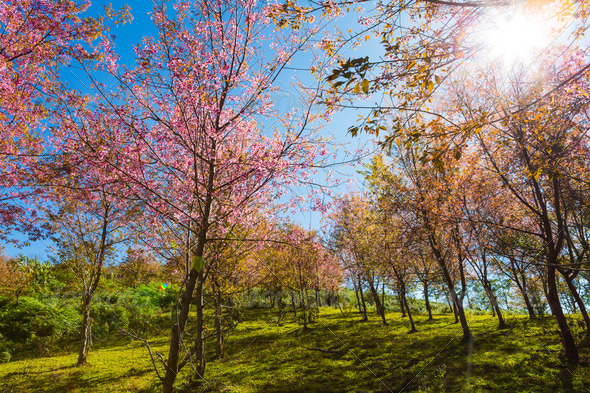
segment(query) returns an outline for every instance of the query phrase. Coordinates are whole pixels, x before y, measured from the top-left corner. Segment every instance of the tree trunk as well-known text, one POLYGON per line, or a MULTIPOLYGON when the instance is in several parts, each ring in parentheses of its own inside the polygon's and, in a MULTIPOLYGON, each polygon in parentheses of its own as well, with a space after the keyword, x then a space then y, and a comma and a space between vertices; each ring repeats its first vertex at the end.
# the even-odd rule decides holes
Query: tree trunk
POLYGON ((226 303, 228 308, 228 314, 229 314, 232 321, 239 321, 240 315, 240 313, 235 306, 233 296, 229 295, 226 299, 226 303))
POLYGON ((524 291, 522 292, 526 307, 529 314, 529 318, 531 319, 535 319, 536 317, 536 315, 533 307, 526 291, 524 291))
POLYGON ((375 300, 376 310, 379 316, 381 317, 383 325, 386 326, 388 325, 386 319, 384 309, 382 304, 380 298, 378 291, 376 289, 372 280, 369 280, 369 286, 372 294, 375 300))
POLYGON ((77 365, 80 366, 86 363, 91 341, 91 327, 90 310, 93 296, 99 284, 102 273, 102 267, 104 263, 105 256, 108 245, 107 244, 109 217, 109 208, 105 206, 105 207, 102 223, 100 243, 98 255, 94 266, 95 270, 91 275, 84 289, 85 291, 82 308, 83 318, 81 333, 81 343, 77 365))
POLYGON ((507 327, 507 326, 503 317, 503 315, 497 301, 496 295, 492 293, 491 295, 493 298, 493 306, 496 312, 498 318, 499 324, 499 329, 503 329, 507 327))
POLYGON ((81 329, 81 333, 79 353, 77 364, 77 366, 82 366, 86 363, 90 345, 91 330, 90 309, 93 294, 88 292, 84 294, 83 300, 82 311, 83 319, 81 329))
POLYGON ((222 359, 224 355, 223 340, 223 324, 222 301, 222 294, 218 289, 215 299, 215 322, 216 344, 216 359, 222 359))
MULTIPOLYGON (((562 342, 565 352, 565 356, 570 364, 577 364, 579 361, 579 355, 575 342, 564 314, 559 298, 557 286, 557 269, 556 267, 559 262, 558 258, 563 246, 566 232, 565 223, 566 216, 562 215, 560 200, 560 193, 561 187, 559 177, 554 174, 550 177, 553 187, 553 214, 556 218, 557 224, 557 233, 554 234, 550 220, 547 206, 544 200, 540 187, 535 178, 531 179, 537 202, 540 206, 542 213, 541 229, 544 235, 547 269, 546 281, 547 287, 547 298, 550 308, 558 323, 562 338, 562 342)), ((529 160, 527 152, 525 148, 525 159, 529 160)), ((531 167, 530 160, 527 166, 531 167)))
POLYGON ((503 329, 507 327, 507 326, 503 317, 503 315, 499 306, 496 299, 495 295, 491 295, 494 296, 494 307, 496 311, 497 317, 498 315, 499 325, 499 329, 503 329))
POLYGON ((556 278, 556 268, 554 264, 548 264, 547 269, 547 300, 552 312, 556 319, 561 333, 563 346, 564 348, 566 357, 569 363, 576 364, 579 362, 579 356, 575 341, 572 335, 561 305, 558 294, 556 278))
POLYGON ((572 314, 576 314, 578 311, 577 312, 576 300, 572 293, 571 292, 569 297, 570 299, 569 301, 571 305, 572 309, 572 314))
POLYGON ((307 329, 308 312, 307 307, 307 303, 306 305, 304 294, 300 291, 299 295, 302 312, 303 325, 304 329, 307 329))
POLYGON ((403 297, 401 291, 401 289, 399 289, 397 294, 398 296, 398 301, 400 305, 400 309, 402 314, 402 318, 404 318, 406 317, 406 313, 404 304, 403 297))
POLYGON ((195 359, 197 363, 195 367, 197 376, 199 379, 203 379, 205 374, 206 361, 205 352, 205 344, 204 339, 205 335, 204 318, 204 290, 203 273, 202 270, 197 284, 195 298, 195 306, 197 314, 196 325, 196 333, 195 337, 196 341, 196 348, 195 359))
POLYGON ((359 290, 355 288, 355 295, 357 300, 358 312, 360 313, 364 312, 362 310, 362 307, 359 295, 359 290))
POLYGON ((523 297, 530 319, 535 319, 536 315, 533 307, 530 301, 528 294, 526 283, 526 277, 522 271, 520 273, 522 280, 522 284, 518 278, 518 274, 517 270, 513 266, 513 272, 515 276, 515 280, 518 287, 523 297))
POLYGON ((274 291, 270 293, 270 302, 271 300, 270 308, 273 309, 275 308, 276 300, 276 291, 275 293, 274 291))
POLYGON ((315 294, 316 308, 318 313, 321 306, 321 299, 320 294, 318 289, 315 290, 315 294))
POLYGON ((492 288, 490 283, 486 279, 483 284, 484 284, 484 289, 487 294, 493 309, 498 317, 499 325, 499 329, 503 329, 507 327, 497 300, 497 298, 492 288))
POLYGON ((428 281, 424 281, 423 283, 425 303, 425 306, 427 310, 429 318, 427 319, 429 320, 433 320, 433 318, 430 304, 429 300, 428 281))
POLYGON ((587 331, 590 332, 590 319, 587 310, 583 301, 580 296, 570 275, 567 275, 562 272, 562 276, 563 276, 573 297, 579 308, 585 322, 587 331))
POLYGON ((366 304, 364 297, 364 296, 360 279, 360 276, 359 278, 359 292, 361 300, 362 307, 362 311, 363 317, 361 321, 368 321, 368 318, 366 304))
POLYGON ((469 328, 464 310, 462 303, 458 300, 460 299, 455 295, 456 302, 457 308, 457 312, 461 325, 463 331, 463 335, 462 342, 467 342, 473 338, 469 328))
MULTIPOLYGON (((204 357, 204 346, 202 341, 203 321, 203 299, 202 294, 203 282, 203 270, 197 271, 194 267, 190 270, 184 293, 181 295, 180 305, 180 309, 176 314, 176 320, 171 332, 170 345, 165 376, 162 381, 164 393, 173 393, 174 389, 174 383, 177 375, 180 370, 179 366, 180 362, 180 346, 182 341, 182 337, 187 323, 191 304, 196 288, 196 300, 201 306, 197 305, 197 317, 196 350, 197 362, 204 357)), ((201 371, 200 377, 203 377, 204 365, 204 361, 201 361, 197 371, 201 371)), ((201 249, 201 256, 203 250, 201 249)))
POLYGON ((381 303, 384 311, 385 313, 385 307, 386 309, 385 302, 385 281, 383 278, 382 286, 381 303))
POLYGON ((297 320, 297 310, 296 305, 295 296, 293 292, 294 291, 291 291, 291 295, 292 305, 293 310, 295 319, 297 320))
POLYGON ((449 298, 448 294, 445 294, 445 298, 447 302, 447 304, 449 308, 449 312, 454 312, 454 309, 450 300, 450 296, 449 298))
POLYGON ((447 284, 451 298, 453 301, 454 308, 456 313, 454 317, 460 321, 463 332, 463 337, 462 341, 467 342, 472 339, 472 335, 469 328, 467 321, 461 299, 457 295, 452 279, 446 265, 443 261, 439 260, 439 265, 442 269, 443 275, 447 284))
POLYGON ((410 334, 411 333, 417 332, 409 306, 407 301, 405 288, 405 284, 402 283, 402 294, 403 304, 404 304, 407 311, 407 315, 408 315, 411 326, 410 334))
POLYGON ((312 304, 312 300, 310 298, 309 291, 307 290, 305 290, 306 305, 307 315, 307 319, 308 323, 312 323, 313 321, 314 313, 313 315, 311 304, 312 304))

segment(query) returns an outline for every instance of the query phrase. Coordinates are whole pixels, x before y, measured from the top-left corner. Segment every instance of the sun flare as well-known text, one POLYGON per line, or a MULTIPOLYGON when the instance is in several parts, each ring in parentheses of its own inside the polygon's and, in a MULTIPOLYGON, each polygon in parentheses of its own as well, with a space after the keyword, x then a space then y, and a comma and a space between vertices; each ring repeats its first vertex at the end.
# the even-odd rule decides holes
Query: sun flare
POLYGON ((542 52, 549 49, 557 40, 561 31, 565 28, 568 18, 563 16, 568 13, 560 2, 552 2, 543 7, 535 8, 529 7, 515 8, 511 14, 501 13, 489 16, 482 37, 484 51, 486 59, 493 61, 501 61, 505 67, 510 68, 518 64, 523 64, 527 65, 534 61, 542 52))
POLYGON ((506 21, 499 21, 496 27, 487 38, 491 57, 503 59, 505 63, 512 64, 521 60, 525 60, 529 58, 549 44, 549 33, 537 19, 522 15, 516 14, 506 21))

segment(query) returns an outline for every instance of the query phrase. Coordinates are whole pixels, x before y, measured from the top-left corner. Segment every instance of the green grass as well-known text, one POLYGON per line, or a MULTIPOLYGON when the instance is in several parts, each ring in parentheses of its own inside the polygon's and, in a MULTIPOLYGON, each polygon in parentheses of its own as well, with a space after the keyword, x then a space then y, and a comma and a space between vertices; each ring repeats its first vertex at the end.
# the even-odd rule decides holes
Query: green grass
MULTIPOLYGON (((469 315, 469 323, 476 339, 472 343, 462 344, 460 327, 450 315, 436 315, 434 321, 427 321, 426 316, 415 316, 418 332, 410 335, 408 319, 392 313, 388 315, 389 326, 382 327, 374 314, 369 322, 360 322, 357 314, 342 315, 339 310, 323 308, 316 323, 305 331, 293 321, 292 315, 284 316, 281 327, 276 324, 277 311, 259 310, 245 311, 243 320, 228 340, 224 359, 208 362, 206 383, 192 388, 194 392, 389 392, 412 391, 435 392, 585 392, 590 386, 590 371, 587 348, 581 348, 582 362, 576 368, 564 366, 556 324, 550 317, 531 321, 524 316, 507 316, 508 329, 498 330, 496 320, 489 316, 469 315), (321 352, 310 348, 320 349, 333 352, 321 352)), ((95 342, 86 367, 74 367, 77 357, 75 352, 43 357, 34 356, 0 365, 0 391, 29 392, 137 392, 158 391, 158 384, 145 348, 139 343, 120 339, 116 342, 95 342)), ((164 335, 150 339, 156 350, 165 351, 167 339, 164 335)), ((189 378, 188 369, 179 378, 179 387, 191 392, 184 383, 189 378)), ((575 334, 581 337, 577 321, 575 334)))

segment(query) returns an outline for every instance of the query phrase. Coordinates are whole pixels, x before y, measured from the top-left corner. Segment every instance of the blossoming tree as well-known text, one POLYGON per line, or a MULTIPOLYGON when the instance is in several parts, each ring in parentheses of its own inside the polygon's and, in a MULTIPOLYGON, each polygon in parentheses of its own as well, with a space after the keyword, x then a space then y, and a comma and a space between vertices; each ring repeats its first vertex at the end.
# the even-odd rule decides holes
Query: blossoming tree
MULTIPOLYGON (((273 31, 265 8, 253 1, 240 1, 228 4, 222 1, 178 1, 170 11, 165 4, 156 4, 152 17, 157 33, 136 47, 136 63, 131 67, 118 67, 115 53, 111 52, 103 58, 105 68, 116 81, 115 91, 108 91, 95 80, 99 99, 77 107, 73 117, 71 107, 63 106, 63 120, 56 141, 67 154, 80 157, 104 174, 103 181, 111 184, 118 198, 139 201, 147 210, 143 224, 158 231, 164 226, 174 227, 181 236, 173 241, 180 249, 185 273, 166 360, 162 354, 152 353, 154 366, 162 382, 164 392, 172 392, 179 372, 189 364, 195 378, 204 380, 205 370, 203 293, 208 269, 207 248, 226 233, 233 223, 248 225, 254 213, 271 212, 272 202, 283 198, 286 187, 294 185, 301 178, 308 178, 323 149, 307 127, 312 118, 309 111, 296 107, 278 114, 269 95, 276 91, 278 77, 293 55, 306 45, 306 32, 289 34, 273 31), (196 308, 195 333, 188 335, 186 331, 191 306, 196 308), (272 33, 272 39, 266 38, 264 33, 272 33)), ((149 229, 146 237, 154 248, 171 246, 157 242, 162 236, 151 236, 149 229)))

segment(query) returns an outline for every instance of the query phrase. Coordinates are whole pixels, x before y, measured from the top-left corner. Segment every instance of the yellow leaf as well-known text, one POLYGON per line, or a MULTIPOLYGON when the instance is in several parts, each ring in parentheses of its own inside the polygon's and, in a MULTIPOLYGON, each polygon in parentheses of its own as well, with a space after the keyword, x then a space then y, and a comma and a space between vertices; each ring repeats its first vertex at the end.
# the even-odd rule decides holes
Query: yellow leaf
POLYGON ((368 94, 369 92, 369 81, 366 79, 365 78, 362 82, 362 88, 365 94, 368 94))

